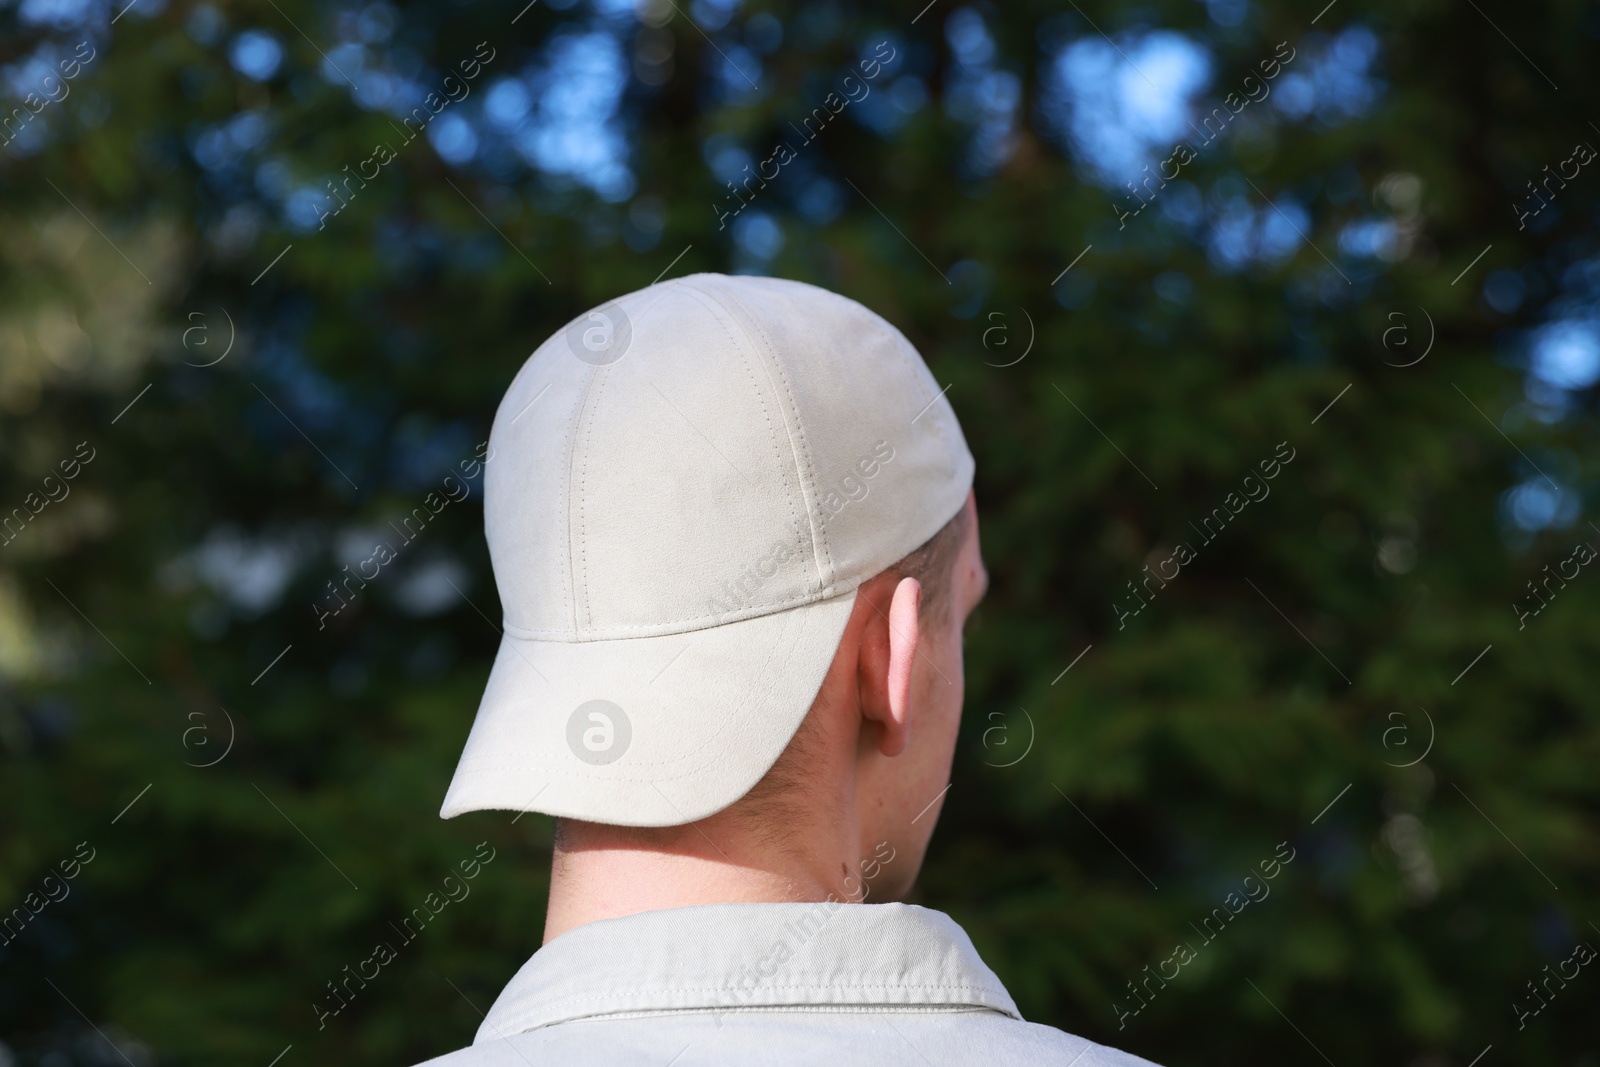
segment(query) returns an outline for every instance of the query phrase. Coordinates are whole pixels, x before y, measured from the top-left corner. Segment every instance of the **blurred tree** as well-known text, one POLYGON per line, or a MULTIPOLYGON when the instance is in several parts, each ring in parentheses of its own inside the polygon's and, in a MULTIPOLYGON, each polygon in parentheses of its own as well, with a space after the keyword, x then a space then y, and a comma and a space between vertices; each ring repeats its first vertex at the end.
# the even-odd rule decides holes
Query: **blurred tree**
POLYGON ((497 603, 482 541, 477 479, 360 591, 334 585, 479 446, 502 391, 531 348, 583 309, 663 276, 710 270, 776 273, 844 291, 903 327, 945 383, 974 448, 993 592, 969 641, 968 715, 953 784, 918 899, 962 921, 1029 1016, 1174 1066, 1289 1061, 1440 1063, 1600 1063, 1585 1012, 1600 978, 1584 970, 1539 1010, 1529 986, 1600 933, 1596 867, 1600 583, 1575 547, 1600 544, 1592 521, 1600 310, 1592 57, 1600 13, 1571 1, 1492 11, 1426 3, 1166 2, 1142 6, 795 4, 602 0, 509 6, 26 0, 0 8, 0 820, 0 1063, 413 1062, 468 1043, 488 1002, 539 942, 549 842, 543 817, 435 815, 497 645, 497 603), (333 1016, 332 991, 483 843, 495 858, 333 1016))

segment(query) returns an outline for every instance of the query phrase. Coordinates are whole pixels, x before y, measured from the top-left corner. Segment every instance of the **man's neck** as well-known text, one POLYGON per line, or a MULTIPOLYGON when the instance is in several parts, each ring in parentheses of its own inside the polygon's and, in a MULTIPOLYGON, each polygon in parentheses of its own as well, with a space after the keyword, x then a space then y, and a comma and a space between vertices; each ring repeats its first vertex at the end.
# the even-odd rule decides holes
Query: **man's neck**
POLYGON ((719 827, 685 826, 664 845, 639 844, 639 834, 628 829, 585 825, 574 841, 558 846, 554 853, 544 943, 581 924, 649 911, 716 903, 767 902, 809 902, 829 899, 851 899, 844 881, 859 859, 841 840, 831 848, 803 856, 783 846, 754 841, 731 833, 719 833, 719 827), (839 851, 839 858, 823 858, 825 852, 839 851))

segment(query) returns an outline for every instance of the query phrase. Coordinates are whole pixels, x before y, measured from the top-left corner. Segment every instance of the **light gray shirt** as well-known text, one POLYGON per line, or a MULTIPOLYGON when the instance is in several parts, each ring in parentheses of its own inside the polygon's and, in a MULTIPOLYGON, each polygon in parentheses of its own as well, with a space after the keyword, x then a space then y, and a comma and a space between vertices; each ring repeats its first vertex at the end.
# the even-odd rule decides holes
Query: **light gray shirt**
POLYGON ((942 1067, 949 1065, 1084 1067, 1153 1067, 1147 1061, 1023 1019, 1008 993, 957 924, 943 913, 910 905, 825 902, 810 904, 720 904, 656 911, 582 925, 548 942, 520 969, 489 1010, 470 1047, 429 1061, 426 1067, 539 1067, 574 1064, 691 1067, 729 1064, 942 1067))

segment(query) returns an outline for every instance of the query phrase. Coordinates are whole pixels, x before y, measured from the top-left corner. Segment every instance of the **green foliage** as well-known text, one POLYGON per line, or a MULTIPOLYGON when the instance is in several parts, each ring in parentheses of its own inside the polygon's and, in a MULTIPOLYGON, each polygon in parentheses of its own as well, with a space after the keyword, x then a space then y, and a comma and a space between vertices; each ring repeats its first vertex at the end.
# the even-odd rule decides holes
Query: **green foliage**
POLYGON ((1600 175, 1584 170, 1535 224, 1516 228, 1526 184, 1594 133, 1593 7, 1341 3, 1325 11, 1265 0, 1228 28, 1195 3, 980 6, 999 70, 1016 73, 1023 93, 1008 154, 992 174, 972 163, 976 125, 941 105, 957 94, 948 5, 817 4, 743 8, 719 31, 713 6, 646 4, 642 23, 578 7, 411 4, 365 52, 432 85, 485 40, 495 52, 475 91, 544 58, 560 32, 601 27, 634 70, 619 118, 638 187, 631 205, 519 162, 447 164, 424 137, 403 146, 327 225, 295 227, 260 188, 272 178, 316 187, 404 132, 356 99, 327 53, 358 10, 289 2, 210 7, 146 0, 122 17, 90 4, 89 28, 43 26, 0 8, 0 65, 90 38, 99 54, 35 120, 46 133, 0 150, 0 508, 19 507, 86 440, 96 456, 0 550, 0 908, 18 907, 85 840, 96 856, 0 953, 0 1035, 22 1064, 121 1062, 87 1019, 136 1061, 273 1063, 418 1061, 468 1043, 488 1003, 540 941, 550 836, 543 816, 436 816, 499 639, 478 494, 441 512, 398 566, 321 627, 314 608, 349 557, 338 541, 404 515, 484 438, 503 389, 534 346, 585 308, 669 273, 745 268, 816 282, 860 300, 903 328, 949 391, 977 458, 983 542, 994 585, 968 636, 968 707, 953 783, 916 900, 959 919, 1030 1017, 1178 1066, 1292 1061, 1450 1063, 1598 1063, 1587 1013, 1600 979, 1588 971, 1520 1030, 1513 1003, 1577 942, 1599 943, 1600 579, 1585 569, 1522 629, 1509 606, 1589 534, 1597 423, 1592 389, 1570 391, 1564 416, 1542 422, 1522 394, 1529 331, 1558 314, 1573 277, 1593 256, 1600 175), (1207 108, 1284 39, 1306 55, 1350 25, 1376 34, 1381 89, 1367 110, 1336 121, 1243 121, 1184 170, 1185 181, 1306 208, 1290 255, 1229 269, 1157 208, 1118 226, 1113 201, 1037 108, 1058 42, 1178 29, 1214 52, 1207 108), (845 112, 752 202, 782 225, 783 248, 763 260, 716 223, 729 192, 708 164, 709 144, 740 143, 759 161, 874 42, 889 38, 922 73, 931 101, 886 133, 845 112), (483 841, 497 857, 323 1029, 313 1006, 483 841), (1576 522, 1529 534, 1509 520, 1503 494, 1545 471, 1583 504, 1576 522), (1211 944, 1196 929, 1283 841, 1296 856, 1211 944), (265 116, 264 141, 222 167, 201 164, 203 137, 246 110, 265 116), (1196 529, 1283 441, 1295 455, 1213 540, 1196 529), (1389 261, 1340 251, 1341 229, 1368 217, 1414 228, 1389 261), (1122 1028, 1114 1006, 1184 940, 1202 950, 1122 1028), (229 43, 253 26, 282 42, 281 69, 259 82, 229 66, 229 43), (724 62, 757 63, 744 41, 758 9, 785 28, 748 95, 724 62), (1182 542, 1195 557, 1120 623, 1137 584, 1182 542), (800 195, 817 174, 832 176, 840 211, 824 223, 804 214, 800 195), (1488 271, 1519 271, 1528 298, 1502 312, 1482 296, 1488 271), (420 609, 404 592, 430 564, 463 594, 420 609), (1404 360, 1381 342, 1393 311, 1414 331, 1404 360), (659 205, 661 230, 640 235, 640 199, 659 205), (671 69, 646 57, 664 38, 671 69))

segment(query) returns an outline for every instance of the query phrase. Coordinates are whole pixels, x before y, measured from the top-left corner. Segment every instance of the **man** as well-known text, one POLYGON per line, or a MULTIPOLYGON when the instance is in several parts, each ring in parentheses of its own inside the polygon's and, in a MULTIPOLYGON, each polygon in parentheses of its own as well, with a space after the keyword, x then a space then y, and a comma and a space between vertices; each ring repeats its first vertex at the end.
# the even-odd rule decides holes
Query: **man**
POLYGON ((912 346, 891 325, 853 301, 795 281, 704 274, 656 285, 589 312, 539 347, 510 386, 492 428, 485 486, 485 528, 504 611, 504 638, 441 815, 488 809, 547 812, 558 820, 544 943, 493 1004, 470 1048, 430 1062, 440 1067, 488 1064, 1038 1064, 1129 1067, 1146 1062, 1021 1019, 1012 1000, 957 925, 942 913, 891 902, 912 888, 946 794, 963 697, 962 626, 987 587, 971 485, 975 466, 949 402, 912 346))

